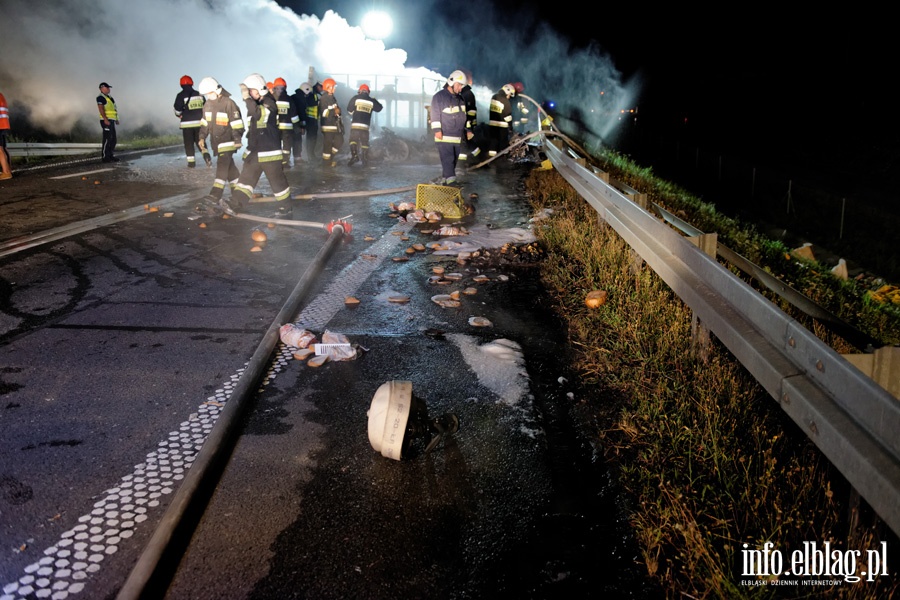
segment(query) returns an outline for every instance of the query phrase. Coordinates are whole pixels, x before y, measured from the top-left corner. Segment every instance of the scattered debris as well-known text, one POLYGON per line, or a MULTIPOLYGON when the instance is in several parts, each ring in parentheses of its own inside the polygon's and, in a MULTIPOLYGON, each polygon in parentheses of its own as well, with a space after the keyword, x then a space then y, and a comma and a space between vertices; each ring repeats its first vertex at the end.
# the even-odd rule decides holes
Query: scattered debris
POLYGON ((259 229, 254 228, 251 233, 251 237, 253 241, 263 243, 268 240, 266 233, 259 229))
POLYGON ((298 360, 306 360, 311 356, 315 354, 313 350, 309 348, 305 348, 293 353, 293 357, 298 360))
POLYGON ((289 346, 302 349, 307 348, 310 344, 315 342, 316 338, 315 334, 292 323, 288 323, 281 326, 279 330, 280 338, 282 342, 289 346))
POLYGON ((604 290, 593 290, 586 295, 585 303, 588 308, 597 308, 606 303, 608 293, 604 290))
POLYGON ((483 317, 474 316, 470 317, 468 321, 469 325, 477 327, 490 327, 493 325, 491 321, 483 317))
POLYGON ((358 298, 351 296, 346 296, 344 302, 346 306, 357 306, 360 304, 360 300, 358 298))
POLYGON ((393 295, 388 297, 388 301, 392 303, 407 303, 410 301, 410 297, 406 295, 393 295))
POLYGON ((319 367, 323 365, 331 359, 328 355, 317 355, 319 356, 314 356, 308 359, 306 363, 308 367, 319 367))
POLYGON ((453 299, 450 295, 442 294, 431 296, 431 300, 443 308, 457 308, 461 305, 459 301, 453 299))

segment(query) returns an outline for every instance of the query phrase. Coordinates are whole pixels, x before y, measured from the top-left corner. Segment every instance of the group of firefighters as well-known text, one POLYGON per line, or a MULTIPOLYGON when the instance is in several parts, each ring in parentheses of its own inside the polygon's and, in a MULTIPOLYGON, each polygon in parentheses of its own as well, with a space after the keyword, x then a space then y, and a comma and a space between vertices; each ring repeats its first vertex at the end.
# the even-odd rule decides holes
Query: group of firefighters
POLYGON ((441 163, 443 173, 432 182, 443 186, 457 184, 456 169, 458 162, 478 159, 483 145, 488 149, 488 158, 493 158, 507 147, 514 125, 519 122, 526 122, 528 111, 520 102, 515 106, 521 117, 514 120, 512 98, 524 91, 524 86, 519 82, 506 84, 490 99, 489 120, 481 140, 477 134, 477 107, 471 77, 462 70, 456 70, 451 73, 442 89, 433 96, 430 107, 430 127, 433 134, 441 163))
MULTIPOLYGON (((290 198, 290 187, 285 174, 301 157, 305 135, 307 155, 312 156, 321 131, 323 164, 333 168, 344 141, 343 113, 334 95, 336 83, 332 77, 314 85, 302 83, 292 96, 288 94, 286 81, 280 77, 269 83, 257 72, 246 77, 239 85, 247 116, 247 146, 243 156, 243 167, 239 172, 233 156, 243 145, 245 124, 241 111, 231 95, 213 77, 204 77, 196 90, 190 75, 180 79, 181 90, 175 98, 174 111, 180 122, 188 167, 195 167, 195 148, 199 148, 207 166, 212 166, 212 155, 217 156, 215 179, 210 192, 197 207, 198 212, 235 214, 250 197, 261 176, 265 174, 277 201, 290 198), (232 190, 230 199, 223 198, 226 187, 232 190)), ((482 144, 487 147, 489 156, 494 156, 507 146, 514 122, 512 98, 522 91, 522 84, 506 84, 491 98, 489 119, 483 140, 476 141, 477 109, 470 78, 460 69, 449 75, 446 85, 432 98, 430 124, 442 166, 442 175, 433 182, 450 186, 456 183, 457 161, 478 158, 482 144)), ((361 161, 364 166, 369 165, 369 136, 372 114, 383 110, 383 105, 371 96, 368 84, 361 84, 346 106, 346 113, 350 118, 349 167, 361 161)))
MULTIPOLYGON (((191 76, 184 75, 180 82, 182 89, 176 96, 173 109, 180 122, 188 167, 195 167, 195 148, 199 148, 208 167, 212 164, 211 154, 217 157, 215 179, 211 190, 196 210, 212 214, 233 213, 241 209, 243 199, 249 199, 262 174, 266 175, 277 201, 290 197, 290 188, 284 170, 291 168, 302 155, 304 136, 308 156, 313 154, 320 130, 322 135, 322 159, 325 166, 336 167, 336 157, 343 145, 344 133, 341 108, 334 96, 336 81, 330 78, 314 85, 303 83, 292 96, 288 94, 286 81, 280 77, 269 83, 257 72, 246 77, 239 85, 247 116, 247 146, 243 156, 243 168, 239 171, 234 162, 234 154, 242 147, 245 127, 241 112, 229 93, 212 77, 205 77, 195 90, 191 76), (223 197, 226 186, 232 188, 232 197, 227 200, 223 197)), ((369 85, 362 84, 345 109, 351 120, 349 165, 369 163, 369 135, 372 113, 382 111, 382 104, 370 96, 369 85)))

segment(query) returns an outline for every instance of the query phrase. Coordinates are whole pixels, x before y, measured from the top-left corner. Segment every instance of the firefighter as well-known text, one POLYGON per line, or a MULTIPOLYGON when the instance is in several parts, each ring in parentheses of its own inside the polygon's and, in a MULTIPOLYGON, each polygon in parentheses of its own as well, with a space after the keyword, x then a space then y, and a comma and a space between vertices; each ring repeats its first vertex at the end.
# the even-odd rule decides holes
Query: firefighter
POLYGON ((335 79, 329 78, 322 81, 323 92, 319 99, 318 110, 321 130, 323 134, 323 146, 322 155, 324 166, 336 167, 336 156, 343 146, 343 124, 341 118, 341 110, 334 95, 336 84, 335 79))
POLYGON ((469 127, 464 100, 459 94, 462 88, 467 82, 465 74, 458 70, 451 73, 443 89, 436 93, 432 98, 430 112, 431 126, 442 167, 442 175, 432 182, 443 185, 455 184, 457 180, 455 170, 459 157, 461 144, 464 139, 471 140, 473 135, 469 127))
MULTIPOLYGON (((193 79, 185 74, 180 81, 182 90, 176 96, 173 107, 175 115, 180 119, 180 128, 182 132, 188 168, 195 168, 195 146, 199 147, 199 139, 200 123, 204 102, 203 96, 193 88, 193 79)), ((200 149, 207 167, 211 166, 210 154, 200 149)))
POLYGON ((119 162, 118 158, 114 156, 114 151, 117 143, 116 126, 119 122, 119 118, 117 108, 114 100, 109 94, 111 87, 108 83, 104 82, 99 84, 100 95, 96 98, 100 119, 101 127, 103 131, 101 157, 103 163, 114 162, 119 162))
POLYGON ((517 99, 518 99, 513 108, 513 127, 516 132, 521 133, 525 133, 527 129, 529 110, 524 100, 520 99, 524 91, 524 85, 520 82, 516 82, 512 84, 515 90, 517 99))
POLYGON ((278 128, 281 134, 282 146, 282 163, 284 168, 291 168, 291 155, 294 145, 294 127, 300 121, 293 103, 286 91, 287 84, 283 78, 279 77, 274 80, 274 96, 278 110, 278 128))
POLYGON ((206 206, 197 206, 198 212, 211 207, 218 208, 226 185, 233 189, 237 182, 240 174, 234 162, 234 154, 241 148, 244 125, 240 109, 231 97, 213 77, 206 77, 199 83, 199 92, 206 100, 201 114, 199 133, 199 145, 205 156, 209 156, 206 141, 208 135, 213 154, 217 157, 215 180, 208 196, 204 199, 206 206))
POLYGON ((505 84, 492 98, 490 104, 490 115, 488 137, 489 157, 493 157, 506 148, 509 142, 510 128, 512 121, 512 105, 510 100, 515 94, 515 89, 512 84, 505 84))
POLYGON ((312 93, 312 88, 309 83, 305 82, 298 87, 290 98, 296 112, 298 119, 294 129, 294 143, 293 150, 295 163, 301 159, 303 148, 303 137, 307 135, 308 128, 307 117, 307 110, 310 96, 312 93))
MULTIPOLYGON (((243 157, 243 168, 234 190, 249 201, 262 174, 265 174, 276 200, 283 201, 290 197, 290 186, 284 173, 282 161, 281 138, 278 127, 278 110, 275 100, 266 87, 264 78, 256 72, 245 78, 240 85, 242 97, 246 104, 248 124, 247 147, 243 157)), ((231 203, 222 207, 227 212, 235 212, 240 209, 242 203, 233 199, 231 203)))
POLYGON ((370 97, 370 87, 366 84, 361 84, 358 89, 358 94, 350 99, 347 108, 348 114, 351 118, 350 147, 351 157, 347 165, 352 166, 361 159, 364 166, 368 166, 369 137, 372 112, 380 112, 383 108, 382 104, 376 99, 370 97))
MULTIPOLYGON (((470 74, 466 73, 466 84, 459 93, 465 103, 467 122, 467 126, 474 134, 477 126, 477 108, 476 99, 472 87, 472 79, 470 74)), ((473 161, 476 161, 481 151, 479 146, 474 138, 464 140, 459 157, 459 161, 466 161, 471 157, 473 161)))

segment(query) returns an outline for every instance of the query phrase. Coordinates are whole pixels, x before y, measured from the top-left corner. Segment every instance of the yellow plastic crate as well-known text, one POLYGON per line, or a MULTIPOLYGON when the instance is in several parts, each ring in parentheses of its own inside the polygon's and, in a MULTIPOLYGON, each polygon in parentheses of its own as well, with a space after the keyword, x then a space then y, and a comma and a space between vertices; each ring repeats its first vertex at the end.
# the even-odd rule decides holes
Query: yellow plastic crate
POLYGON ((456 187, 427 184, 418 184, 416 192, 416 208, 421 209, 427 212, 434 211, 441 213, 445 218, 462 218, 466 214, 460 189, 456 187))

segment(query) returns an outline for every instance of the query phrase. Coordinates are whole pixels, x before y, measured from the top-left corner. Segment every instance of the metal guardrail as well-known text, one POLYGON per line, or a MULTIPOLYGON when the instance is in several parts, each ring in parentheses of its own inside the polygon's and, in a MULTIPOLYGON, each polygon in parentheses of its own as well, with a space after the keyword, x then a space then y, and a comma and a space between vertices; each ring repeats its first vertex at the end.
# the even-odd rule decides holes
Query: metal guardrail
POLYGON ((38 143, 26 142, 24 143, 11 143, 7 144, 7 148, 12 157, 24 157, 55 156, 88 154, 94 152, 99 154, 101 144, 97 143, 38 143))
POLYGON ((585 166, 558 142, 545 141, 544 149, 556 169, 675 292, 783 408, 894 532, 900 533, 900 402, 753 288, 689 242, 686 238, 628 199, 585 166))

